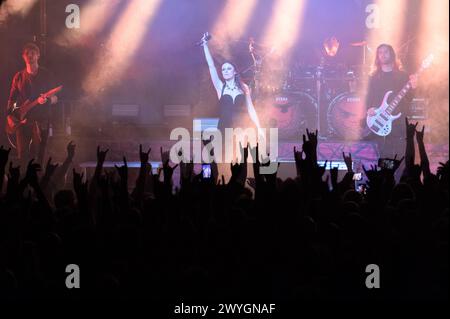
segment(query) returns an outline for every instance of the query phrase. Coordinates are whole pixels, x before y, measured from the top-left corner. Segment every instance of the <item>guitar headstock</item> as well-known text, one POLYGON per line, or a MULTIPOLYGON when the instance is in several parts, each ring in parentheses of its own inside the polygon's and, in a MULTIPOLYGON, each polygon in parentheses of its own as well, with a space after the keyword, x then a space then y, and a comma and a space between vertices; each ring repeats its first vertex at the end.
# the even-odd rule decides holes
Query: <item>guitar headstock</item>
POLYGON ((64 85, 60 85, 60 86, 54 88, 45 93, 44 94, 45 97, 49 97, 54 95, 60 91, 62 90, 63 86, 64 85))
POLYGON ((424 70, 430 67, 434 59, 434 55, 433 54, 429 54, 422 62, 421 67, 422 70, 424 70))

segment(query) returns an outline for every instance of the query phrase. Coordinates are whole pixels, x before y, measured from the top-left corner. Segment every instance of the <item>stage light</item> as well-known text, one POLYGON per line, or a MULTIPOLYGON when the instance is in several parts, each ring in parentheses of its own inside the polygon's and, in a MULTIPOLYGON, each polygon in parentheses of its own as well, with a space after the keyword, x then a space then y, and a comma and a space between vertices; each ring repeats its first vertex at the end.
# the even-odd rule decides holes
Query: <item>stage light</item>
POLYGON ((278 0, 274 8, 274 13, 264 33, 263 42, 266 45, 277 48, 277 54, 281 55, 286 54, 296 41, 301 27, 301 22, 303 17, 303 13, 306 1, 302 0, 278 0))
POLYGON ((418 90, 422 96, 418 97, 425 97, 427 102, 429 102, 426 106, 428 116, 419 123, 426 125, 426 131, 425 136, 433 141, 446 144, 448 148, 449 108, 449 100, 448 96, 449 80, 449 2, 440 0, 428 0, 423 2, 421 10, 418 38, 415 42, 418 46, 415 58, 415 66, 418 67, 425 58, 430 54, 434 55, 433 65, 419 76, 419 86, 418 90))
POLYGON ((230 41, 234 41, 239 40, 245 32, 253 10, 257 2, 256 0, 228 0, 217 21, 212 30, 213 36, 218 40, 217 42, 223 43, 224 56, 230 57, 230 41))
MULTIPOLYGON (((263 30, 261 44, 267 48, 271 48, 264 55, 265 64, 272 66, 269 68, 263 68, 261 72, 261 76, 266 79, 265 84, 266 89, 276 91, 284 85, 285 75, 288 70, 288 60, 290 51, 296 43, 301 30, 301 25, 306 1, 302 0, 278 0, 273 4, 271 17, 263 30)), ((268 110, 272 107, 270 100, 259 101, 257 106, 261 112, 259 113, 261 118, 270 117, 268 110)), ((277 125, 273 123, 268 125, 277 125)))
MULTIPOLYGON (((366 12, 370 13, 366 20, 366 26, 368 29, 366 36, 366 41, 362 41, 358 44, 354 45, 363 47, 364 63, 364 71, 368 71, 373 66, 376 55, 376 49, 380 44, 384 43, 392 45, 398 56, 399 54, 398 50, 403 33, 404 23, 406 16, 407 0, 400 0, 396 1, 386 0, 376 0, 371 6, 371 10, 366 12)), ((360 93, 365 94, 368 83, 364 83, 360 93)), ((367 73, 364 78, 367 79, 367 73)))
POLYGON ((328 38, 324 40, 323 46, 327 55, 331 57, 335 56, 337 54, 340 44, 337 38, 333 36, 330 38, 328 38))
POLYGON ((38 0, 10 0, 3 2, 0 7, 0 23, 1 23, 7 20, 9 16, 19 14, 23 16, 26 16, 37 1, 38 0))
POLYGON ((404 25, 407 15, 407 9, 409 5, 407 0, 398 0, 394 1, 390 0, 378 0, 377 4, 380 8, 381 27, 380 27, 378 36, 375 33, 375 39, 372 40, 378 40, 377 43, 390 43, 397 51, 400 47, 404 29, 404 25))
POLYGON ((83 87, 88 96, 97 97, 102 94, 111 86, 120 84, 121 76, 126 70, 130 62, 142 41, 144 36, 148 32, 148 27, 159 7, 161 0, 133 0, 128 5, 110 35, 105 45, 101 48, 95 64, 83 83, 83 87))
POLYGON ((105 26, 105 25, 117 8, 121 0, 90 0, 86 5, 80 7, 80 28, 65 28, 63 32, 56 38, 56 43, 61 46, 70 46, 83 45, 84 41, 98 34, 105 26))
MULTIPOLYGON (((424 2, 421 12, 421 17, 420 28, 418 38, 419 47, 418 52, 417 62, 419 62, 427 56, 428 54, 433 53, 435 57, 434 63, 439 65, 448 64, 449 46, 449 2, 440 0, 429 0, 424 2)), ((448 68, 442 69, 448 76, 448 68)))
POLYGON ((399 0, 395 1, 389 0, 379 0, 374 3, 377 9, 373 14, 377 16, 373 18, 378 22, 370 27, 367 38, 368 50, 371 54, 368 63, 372 64, 375 58, 375 49, 379 44, 384 43, 392 45, 398 56, 402 53, 398 51, 401 46, 401 42, 404 31, 404 23, 407 16, 407 11, 408 5, 407 0, 399 0))

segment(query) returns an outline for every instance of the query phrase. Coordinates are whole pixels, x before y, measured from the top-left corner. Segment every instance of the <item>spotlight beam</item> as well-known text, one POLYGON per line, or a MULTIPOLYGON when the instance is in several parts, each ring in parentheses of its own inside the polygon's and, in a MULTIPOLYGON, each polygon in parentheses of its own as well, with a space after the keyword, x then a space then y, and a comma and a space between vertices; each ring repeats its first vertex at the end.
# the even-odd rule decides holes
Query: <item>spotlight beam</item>
POLYGON ((106 44, 102 49, 92 70, 88 75, 83 83, 83 87, 88 95, 98 96, 100 93, 99 89, 104 90, 115 84, 120 83, 120 78, 130 64, 131 60, 142 41, 144 36, 147 32, 148 25, 155 15, 162 0, 133 0, 129 4, 112 31, 106 44))
POLYGON ((81 16, 81 24, 79 29, 66 29, 56 38, 56 43, 61 46, 73 46, 82 44, 85 39, 90 36, 99 33, 104 27, 118 6, 121 0, 90 0, 88 4, 80 8, 81 16))
POLYGON ((263 43, 264 43, 270 46, 276 46, 278 54, 283 54, 290 50, 295 43, 300 32, 300 24, 303 17, 303 13, 306 1, 302 0, 279 0, 274 8, 274 12, 264 34, 263 43))
POLYGON ((19 14, 23 16, 26 16, 32 8, 37 1, 38 0, 8 0, 1 4, 0 9, 0 23, 6 21, 11 15, 15 15, 19 14))

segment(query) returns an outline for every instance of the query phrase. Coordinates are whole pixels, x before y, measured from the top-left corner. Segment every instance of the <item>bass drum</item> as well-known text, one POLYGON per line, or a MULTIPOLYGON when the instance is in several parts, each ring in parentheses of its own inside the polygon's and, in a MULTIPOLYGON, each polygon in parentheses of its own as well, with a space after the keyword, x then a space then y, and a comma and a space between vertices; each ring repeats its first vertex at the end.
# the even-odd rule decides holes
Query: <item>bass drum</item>
POLYGON ((290 93, 275 95, 264 99, 258 108, 259 117, 261 118, 261 125, 265 128, 278 128, 278 137, 280 141, 301 141, 301 135, 306 133, 306 128, 313 130, 317 127, 317 102, 310 94, 303 92, 292 92, 290 93))
POLYGON ((343 93, 335 97, 330 104, 327 113, 327 121, 330 132, 332 136, 345 140, 351 140, 353 141, 360 140, 368 136, 370 132, 366 124, 366 110, 364 101, 358 94, 346 92, 348 93, 343 93))

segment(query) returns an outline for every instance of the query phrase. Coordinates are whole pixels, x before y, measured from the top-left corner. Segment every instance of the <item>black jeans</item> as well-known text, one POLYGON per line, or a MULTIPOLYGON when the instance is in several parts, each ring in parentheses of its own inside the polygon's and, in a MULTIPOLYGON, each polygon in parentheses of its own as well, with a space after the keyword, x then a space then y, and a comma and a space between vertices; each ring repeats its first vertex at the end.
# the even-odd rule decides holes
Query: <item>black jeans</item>
POLYGON ((19 162, 26 164, 26 162, 38 155, 38 151, 40 140, 40 129, 38 123, 35 121, 31 121, 31 123, 28 123, 18 128, 16 132, 16 143, 18 159, 21 161, 19 162))

